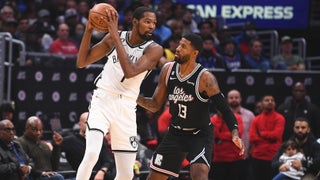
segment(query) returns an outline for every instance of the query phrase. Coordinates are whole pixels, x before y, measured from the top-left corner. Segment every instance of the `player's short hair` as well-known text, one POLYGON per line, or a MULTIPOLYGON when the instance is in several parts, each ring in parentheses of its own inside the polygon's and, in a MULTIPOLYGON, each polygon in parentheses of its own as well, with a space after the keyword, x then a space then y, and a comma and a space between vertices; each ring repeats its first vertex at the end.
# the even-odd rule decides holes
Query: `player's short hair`
POLYGON ((199 51, 200 52, 202 51, 203 47, 203 41, 201 37, 202 36, 200 36, 197 34, 192 33, 188 33, 188 34, 183 35, 183 39, 184 38, 191 42, 191 45, 194 49, 199 51))
POLYGON ((155 11, 150 8, 143 6, 136 8, 133 13, 133 18, 140 20, 140 19, 144 17, 144 13, 147 12, 155 13, 155 11))

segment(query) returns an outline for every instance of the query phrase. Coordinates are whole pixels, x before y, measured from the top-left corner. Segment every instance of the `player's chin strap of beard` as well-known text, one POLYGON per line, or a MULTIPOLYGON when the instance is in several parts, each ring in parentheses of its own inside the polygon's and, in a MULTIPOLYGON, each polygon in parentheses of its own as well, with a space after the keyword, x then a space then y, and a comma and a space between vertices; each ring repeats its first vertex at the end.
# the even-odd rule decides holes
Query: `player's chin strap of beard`
POLYGON ((222 114, 225 121, 227 125, 231 132, 234 129, 238 129, 238 125, 237 120, 236 120, 234 115, 227 103, 223 94, 221 92, 215 95, 210 97, 210 98, 216 107, 222 114))

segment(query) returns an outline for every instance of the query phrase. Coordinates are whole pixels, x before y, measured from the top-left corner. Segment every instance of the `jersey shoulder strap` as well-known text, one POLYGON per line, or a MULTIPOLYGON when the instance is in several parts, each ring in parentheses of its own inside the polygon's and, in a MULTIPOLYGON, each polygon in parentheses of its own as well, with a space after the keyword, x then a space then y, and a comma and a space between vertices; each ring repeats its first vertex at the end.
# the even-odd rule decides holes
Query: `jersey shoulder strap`
POLYGON ((175 62, 167 62, 170 63, 169 66, 166 76, 165 80, 166 84, 167 87, 169 77, 171 73, 174 63, 175 62))

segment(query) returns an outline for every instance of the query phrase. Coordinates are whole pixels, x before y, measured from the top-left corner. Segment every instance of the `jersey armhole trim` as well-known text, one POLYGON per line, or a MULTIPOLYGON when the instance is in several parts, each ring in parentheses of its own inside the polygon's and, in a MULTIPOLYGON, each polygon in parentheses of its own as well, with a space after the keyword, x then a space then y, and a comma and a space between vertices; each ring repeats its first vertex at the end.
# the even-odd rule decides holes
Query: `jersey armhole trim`
POLYGON ((172 68, 174 64, 175 63, 170 63, 166 76, 165 83, 166 81, 166 87, 168 85, 168 81, 170 74, 172 70, 172 68))

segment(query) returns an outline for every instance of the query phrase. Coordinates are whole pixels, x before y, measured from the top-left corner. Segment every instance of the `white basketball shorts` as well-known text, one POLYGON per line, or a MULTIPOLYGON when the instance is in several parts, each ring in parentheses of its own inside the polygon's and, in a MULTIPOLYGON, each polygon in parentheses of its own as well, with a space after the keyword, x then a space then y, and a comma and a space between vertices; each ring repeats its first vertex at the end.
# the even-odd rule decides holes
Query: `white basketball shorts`
POLYGON ((138 146, 136 140, 137 135, 136 114, 136 99, 120 94, 110 92, 103 89, 98 88, 94 90, 91 102, 89 107, 88 126, 89 130, 98 130, 102 131, 105 136, 107 132, 110 132, 111 138, 111 147, 113 151, 136 152, 138 146))

